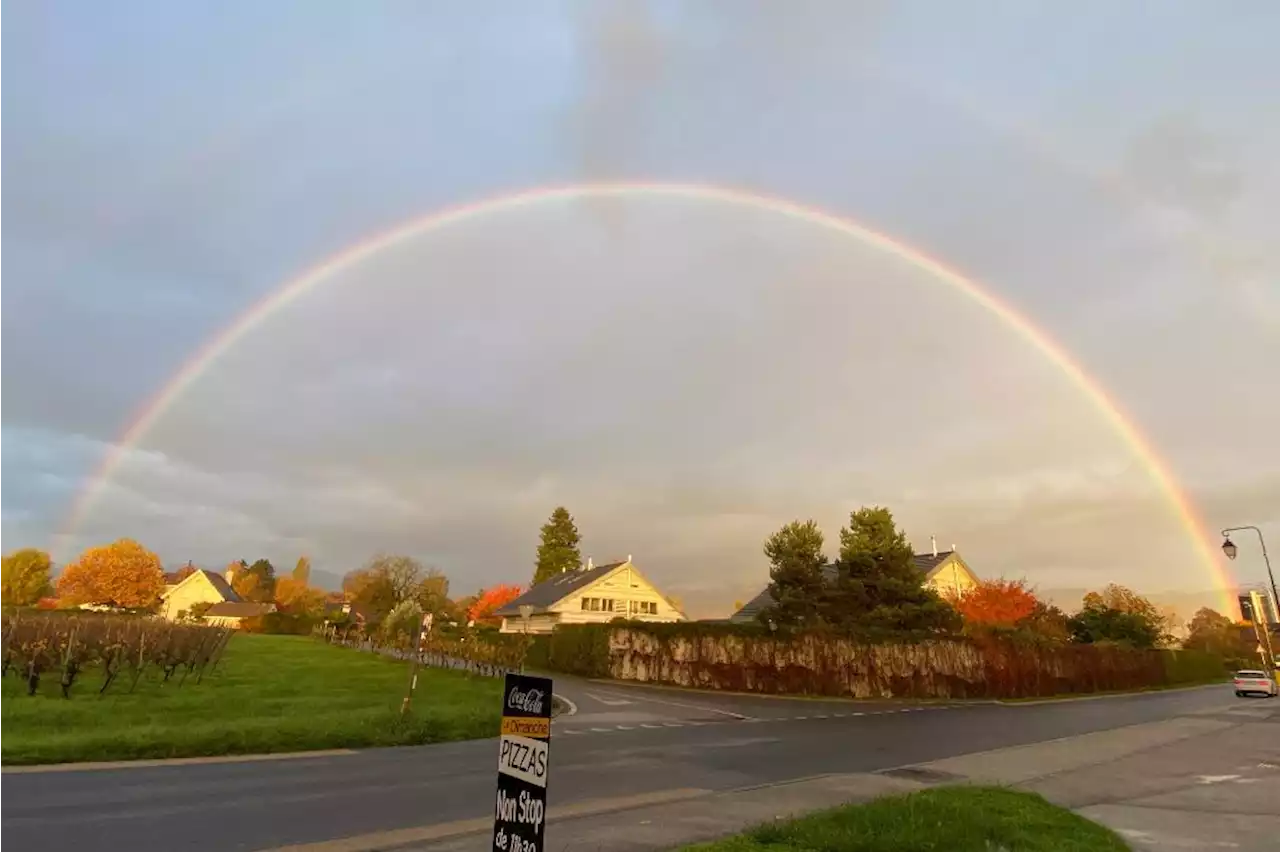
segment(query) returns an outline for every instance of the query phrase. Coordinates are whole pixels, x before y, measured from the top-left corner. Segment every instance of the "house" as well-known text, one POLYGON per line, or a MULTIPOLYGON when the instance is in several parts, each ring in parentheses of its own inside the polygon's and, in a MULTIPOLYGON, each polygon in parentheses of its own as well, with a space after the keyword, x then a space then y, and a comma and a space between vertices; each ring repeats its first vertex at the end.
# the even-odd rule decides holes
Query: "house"
POLYGON ((686 621, 684 614, 646 578, 635 568, 629 555, 626 560, 597 566, 590 559, 581 567, 563 572, 534 586, 522 595, 496 611, 495 615, 502 618, 501 632, 549 633, 559 624, 605 623, 622 618, 658 622, 686 621), (527 622, 522 613, 522 607, 530 607, 527 622))
POLYGON ((233 589, 228 579, 221 575, 201 569, 196 569, 176 584, 167 586, 161 597, 160 615, 167 620, 176 621, 198 604, 241 603, 242 599, 233 589))
MULTIPOLYGON (((912 555, 913 564, 925 575, 925 586, 945 597, 954 597, 962 594, 977 585, 978 579, 953 546, 953 550, 938 552, 935 547, 931 552, 912 555)), ((732 623, 745 623, 756 622, 759 612, 775 603, 768 586, 727 620, 732 623)), ((835 580, 836 570, 835 565, 829 565, 823 570, 829 580, 835 580)))
POLYGON ((237 600, 216 603, 209 607, 204 616, 204 622, 212 626, 223 627, 240 628, 243 619, 258 617, 277 611, 275 603, 260 603, 237 600))

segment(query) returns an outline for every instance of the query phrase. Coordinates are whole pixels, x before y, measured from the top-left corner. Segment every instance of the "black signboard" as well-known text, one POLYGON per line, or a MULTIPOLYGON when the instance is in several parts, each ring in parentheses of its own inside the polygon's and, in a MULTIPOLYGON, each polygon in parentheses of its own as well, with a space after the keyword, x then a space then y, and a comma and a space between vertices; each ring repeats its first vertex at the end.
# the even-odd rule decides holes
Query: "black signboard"
POLYGON ((496 852, 542 852, 544 844, 552 698, 552 683, 551 679, 507 673, 504 684, 495 817, 492 849, 496 852))

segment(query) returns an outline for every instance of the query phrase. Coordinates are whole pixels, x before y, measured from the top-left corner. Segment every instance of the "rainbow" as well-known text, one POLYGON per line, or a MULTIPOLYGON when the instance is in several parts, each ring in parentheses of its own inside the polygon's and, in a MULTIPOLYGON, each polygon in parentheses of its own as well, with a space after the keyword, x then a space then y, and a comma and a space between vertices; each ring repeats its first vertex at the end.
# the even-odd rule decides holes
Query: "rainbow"
POLYGON ((428 232, 463 224, 495 214, 556 202, 643 196, 724 204, 770 212, 837 233, 892 256, 946 284, 998 317, 1009 329, 1058 368, 1079 389, 1141 461, 1175 513, 1194 550, 1223 594, 1224 611, 1232 611, 1234 581, 1218 558, 1206 526, 1151 443, 1111 397, 1052 337, 1011 306, 965 275, 901 241, 856 222, 793 201, 736 188, 688 183, 610 182, 535 188, 469 203, 434 212, 369 237, 333 255, 279 287, 202 345, 166 385, 148 399, 74 501, 64 531, 74 533, 123 461, 188 388, 225 353, 268 319, 331 277, 385 251, 428 232))

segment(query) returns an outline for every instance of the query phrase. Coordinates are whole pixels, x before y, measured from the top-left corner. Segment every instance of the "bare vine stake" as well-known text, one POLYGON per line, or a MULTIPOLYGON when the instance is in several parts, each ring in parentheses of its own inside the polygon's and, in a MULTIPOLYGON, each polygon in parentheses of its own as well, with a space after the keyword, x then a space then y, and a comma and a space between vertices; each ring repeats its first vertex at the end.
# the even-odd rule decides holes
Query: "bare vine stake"
POLYGON ((144 653, 147 635, 144 631, 140 631, 140 637, 137 664, 134 669, 131 685, 129 692, 132 693, 135 689, 145 664, 144 659, 144 653))

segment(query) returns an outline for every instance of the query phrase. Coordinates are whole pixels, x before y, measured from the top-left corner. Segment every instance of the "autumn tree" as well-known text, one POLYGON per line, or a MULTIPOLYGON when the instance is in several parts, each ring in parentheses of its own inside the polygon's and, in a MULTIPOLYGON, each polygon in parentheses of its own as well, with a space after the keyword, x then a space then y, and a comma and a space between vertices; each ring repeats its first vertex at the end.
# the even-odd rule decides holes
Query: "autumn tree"
POLYGON ((291 578, 305 586, 310 584, 311 568, 310 558, 304 555, 300 556, 292 572, 291 578))
POLYGON ((50 578, 52 563, 48 553, 34 548, 23 548, 3 557, 0 575, 0 598, 5 606, 31 606, 50 593, 52 588, 50 578))
POLYGON ((232 587, 240 597, 246 601, 265 603, 274 601, 276 579, 274 566, 269 560, 262 558, 247 566, 240 568, 233 574, 232 587))
POLYGON ((481 591, 467 613, 469 620, 479 623, 495 623, 501 620, 492 615, 498 610, 520 597, 523 592, 519 586, 506 584, 500 584, 481 591))
POLYGON ((181 568, 174 572, 172 580, 174 584, 180 583, 196 572, 196 568, 193 563, 189 561, 181 568))
POLYGON ((1018 627, 1043 639, 1058 643, 1064 643, 1070 641, 1071 635, 1068 625, 1068 616, 1058 607, 1043 601, 1037 600, 1031 614, 1018 623, 1018 627))
POLYGON ((962 595, 955 606, 968 624, 1013 628, 1034 613, 1038 602, 1035 596, 1027 587, 1025 581, 1019 580, 1015 581, 1000 579, 981 581, 962 595))
POLYGON ((1188 634, 1182 644, 1185 649, 1202 651, 1218 655, 1228 660, 1243 660, 1251 657, 1251 646, 1247 640, 1243 639, 1240 629, 1227 617, 1210 608, 1204 607, 1195 613, 1188 625, 1188 634))
POLYGON ((442 615, 448 611, 448 578, 436 568, 426 568, 410 556, 379 554, 369 560, 362 568, 347 574, 343 580, 343 590, 349 600, 379 615, 385 615, 405 600, 414 600, 422 611, 442 615))
POLYGON ((274 600, 280 611, 289 614, 316 616, 322 612, 325 604, 325 594, 322 590, 314 588, 292 576, 278 578, 275 583, 274 600))
POLYGON ((1100 591, 1089 592, 1083 598, 1081 611, 1076 617, 1083 616, 1105 630, 1104 624, 1113 626, 1124 636, 1115 640, 1146 647, 1167 643, 1171 639, 1165 615, 1148 599, 1126 587, 1113 583, 1106 586, 1100 591), (1097 615, 1108 610, 1123 614, 1126 618, 1097 615), (1149 634, 1155 637, 1147 644, 1143 644, 1149 634))
POLYGON ((65 568, 57 583, 58 596, 72 604, 103 604, 126 608, 149 608, 155 606, 164 587, 163 570, 158 556, 132 539, 121 539, 108 545, 88 549, 73 563, 65 568))
POLYGON ((834 580, 824 597, 821 610, 827 623, 846 631, 927 632, 947 632, 959 629, 962 621, 954 608, 925 585, 926 576, 913 563, 913 550, 886 507, 863 507, 851 513, 849 524, 840 531, 841 547, 834 580))
POLYGON ((547 523, 542 526, 540 532, 540 542, 537 549, 535 571, 532 582, 535 585, 565 571, 577 569, 583 562, 579 548, 581 537, 574 520, 565 507, 561 506, 554 509, 547 523))
POLYGON ((765 541, 763 551, 770 564, 770 582, 769 589, 773 603, 760 611, 758 618, 764 623, 772 622, 782 627, 813 627, 822 622, 820 612, 826 581, 824 574, 827 559, 823 552, 824 536, 816 521, 811 519, 804 521, 796 520, 783 526, 765 541))

